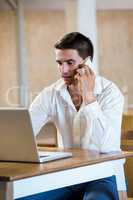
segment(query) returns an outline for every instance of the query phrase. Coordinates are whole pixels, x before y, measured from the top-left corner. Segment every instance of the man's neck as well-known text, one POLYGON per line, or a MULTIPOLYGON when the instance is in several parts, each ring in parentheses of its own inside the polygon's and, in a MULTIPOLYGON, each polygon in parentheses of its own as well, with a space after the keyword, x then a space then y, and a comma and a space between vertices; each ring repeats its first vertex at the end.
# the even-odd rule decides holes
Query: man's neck
POLYGON ((76 84, 71 85, 67 86, 67 89, 71 97, 73 103, 77 111, 79 110, 82 103, 82 97, 79 91, 78 85, 76 84))

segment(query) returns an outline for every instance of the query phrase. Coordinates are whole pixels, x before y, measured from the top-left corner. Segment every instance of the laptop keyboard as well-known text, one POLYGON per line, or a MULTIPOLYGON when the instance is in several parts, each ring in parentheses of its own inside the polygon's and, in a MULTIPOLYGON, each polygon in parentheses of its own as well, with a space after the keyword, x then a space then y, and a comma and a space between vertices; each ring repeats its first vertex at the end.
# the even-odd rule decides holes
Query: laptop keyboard
POLYGON ((40 159, 42 157, 49 157, 49 155, 50 157, 49 152, 41 151, 39 151, 39 155, 40 159))

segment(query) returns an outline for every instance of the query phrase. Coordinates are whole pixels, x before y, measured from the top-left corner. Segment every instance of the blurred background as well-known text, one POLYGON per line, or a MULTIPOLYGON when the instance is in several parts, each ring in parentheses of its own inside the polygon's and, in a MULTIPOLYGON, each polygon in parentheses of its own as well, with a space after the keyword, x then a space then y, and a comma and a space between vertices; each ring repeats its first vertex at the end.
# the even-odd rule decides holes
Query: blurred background
POLYGON ((133 68, 133 0, 77 0, 0 0, 0 78, 1 82, 0 87, 0 106, 28 106, 36 95, 46 86, 56 81, 59 77, 57 66, 55 62, 55 58, 53 45, 57 40, 67 32, 75 31, 79 31, 90 37, 93 42, 95 49, 95 55, 93 65, 97 73, 115 82, 123 92, 125 97, 125 110, 128 109, 133 108, 133 86, 132 82, 133 68))

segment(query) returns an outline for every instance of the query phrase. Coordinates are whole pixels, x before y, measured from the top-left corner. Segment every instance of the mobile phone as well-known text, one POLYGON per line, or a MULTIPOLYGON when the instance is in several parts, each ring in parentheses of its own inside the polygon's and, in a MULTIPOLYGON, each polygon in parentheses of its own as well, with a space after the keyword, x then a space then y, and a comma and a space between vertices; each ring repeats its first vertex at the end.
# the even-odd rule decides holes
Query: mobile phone
POLYGON ((88 57, 85 62, 84 64, 88 65, 91 69, 93 69, 93 65, 91 60, 90 57, 88 57))
POLYGON ((85 65, 92 69, 93 71, 93 67, 92 62, 90 58, 90 56, 88 56, 88 57, 84 59, 82 63, 78 65, 78 68, 74 70, 74 75, 78 74, 77 73, 77 69, 80 68, 78 69, 84 68, 85 65))
POLYGON ((92 71, 96 74, 95 68, 90 58, 90 57, 91 56, 87 57, 79 67, 80 68, 84 67, 84 65, 89 66, 87 67, 91 68, 92 71))

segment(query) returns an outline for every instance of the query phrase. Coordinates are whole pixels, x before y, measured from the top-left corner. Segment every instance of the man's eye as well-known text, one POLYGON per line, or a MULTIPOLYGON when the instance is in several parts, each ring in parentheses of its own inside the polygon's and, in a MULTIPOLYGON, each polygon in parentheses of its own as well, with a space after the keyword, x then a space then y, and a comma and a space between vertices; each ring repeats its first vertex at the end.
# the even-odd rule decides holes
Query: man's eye
POLYGON ((71 61, 68 61, 67 64, 69 65, 73 65, 75 63, 71 61))
POLYGON ((62 65, 63 64, 59 61, 57 61, 58 65, 62 65))

